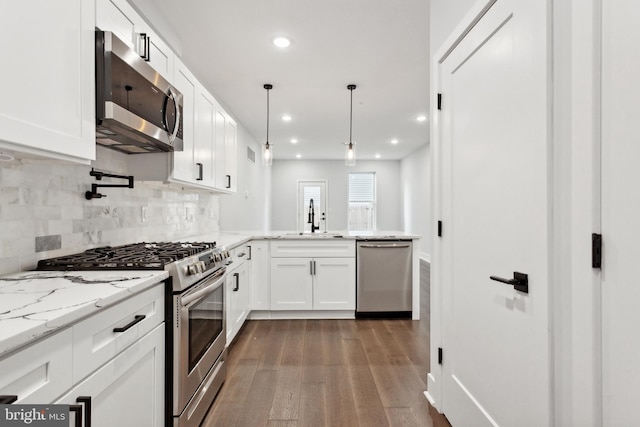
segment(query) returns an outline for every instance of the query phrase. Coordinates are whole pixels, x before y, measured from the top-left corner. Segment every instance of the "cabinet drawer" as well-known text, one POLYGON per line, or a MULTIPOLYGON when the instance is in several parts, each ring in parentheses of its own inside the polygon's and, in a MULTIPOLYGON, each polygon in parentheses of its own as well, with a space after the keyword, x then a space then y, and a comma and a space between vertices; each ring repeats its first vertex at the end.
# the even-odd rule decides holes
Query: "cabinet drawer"
POLYGON ((328 240, 304 240, 280 240, 271 242, 271 257, 355 257, 355 240, 336 239, 328 240))
POLYGON ((72 386, 72 330, 68 328, 12 355, 0 360, 0 395, 18 395, 18 400, 14 403, 23 404, 45 404, 51 402, 72 386))
POLYGON ((164 285, 160 284, 113 306, 73 326, 73 383, 76 383, 101 366, 164 321, 164 285), (141 320, 127 328, 137 318, 134 316, 146 316, 141 320), (115 332, 113 328, 123 328, 123 332, 115 332))

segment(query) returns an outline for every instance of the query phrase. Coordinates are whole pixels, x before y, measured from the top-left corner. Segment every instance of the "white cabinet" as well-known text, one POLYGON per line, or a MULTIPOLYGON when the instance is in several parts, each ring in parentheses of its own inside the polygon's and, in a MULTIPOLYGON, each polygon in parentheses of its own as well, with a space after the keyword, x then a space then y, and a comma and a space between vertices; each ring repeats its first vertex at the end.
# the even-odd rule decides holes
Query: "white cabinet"
POLYGON ((269 247, 269 242, 265 240, 254 240, 249 243, 250 265, 251 310, 270 310, 270 270, 269 247))
POLYGON ((227 346, 231 343, 244 323, 250 311, 250 295, 249 274, 248 250, 247 245, 242 245, 231 251, 233 262, 228 269, 225 283, 226 323, 227 346))
POLYGON ((129 169, 135 171, 136 178, 142 181, 161 181, 224 193, 236 192, 236 152, 237 130, 236 124, 220 106, 215 99, 177 57, 174 61, 174 86, 183 94, 183 151, 148 154, 128 157, 129 169))
POLYGON ((46 404, 50 403, 77 404, 78 397, 90 397, 90 403, 83 402, 83 418, 86 414, 86 406, 91 405, 91 421, 94 426, 134 425, 159 426, 164 424, 165 363, 164 328, 164 284, 161 283, 99 312, 92 316, 60 331, 0 360, 0 395, 17 395, 16 403, 46 404))
POLYGON ((309 310, 313 308, 313 292, 312 259, 308 258, 271 258, 271 276, 270 280, 271 302, 270 310, 309 310))
POLYGON ((175 55, 169 47, 153 30, 150 26, 135 10, 126 0, 96 0, 96 27, 103 31, 111 31, 120 39, 126 43, 142 57, 158 72, 169 81, 173 80, 174 63, 175 55))
POLYGON ((4 82, 0 102, 0 151, 14 152, 19 158, 22 154, 69 160, 82 163, 95 159, 95 87, 94 60, 95 52, 95 5, 94 1, 72 0, 35 0, 26 2, 12 2, 0 15, 0 37, 4 40, 2 50, 3 63, 0 69, 0 80, 4 82))
POLYGON ((237 190, 237 124, 218 104, 215 116, 215 159, 216 166, 215 181, 217 189, 227 192, 235 193, 237 190))
MULTIPOLYGON (((90 397, 91 425, 95 427, 128 426, 160 426, 164 424, 164 322, 118 354, 118 355, 78 384, 55 403, 62 404, 79 404, 78 397, 85 396, 90 397)), ((87 410, 88 403, 83 403, 83 412, 87 410)), ((86 417, 86 411, 82 416, 86 417)))
POLYGON ((355 310, 355 246, 353 241, 342 241, 285 240, 271 242, 270 287, 270 310, 355 310), (294 253, 302 256, 291 257, 294 253))

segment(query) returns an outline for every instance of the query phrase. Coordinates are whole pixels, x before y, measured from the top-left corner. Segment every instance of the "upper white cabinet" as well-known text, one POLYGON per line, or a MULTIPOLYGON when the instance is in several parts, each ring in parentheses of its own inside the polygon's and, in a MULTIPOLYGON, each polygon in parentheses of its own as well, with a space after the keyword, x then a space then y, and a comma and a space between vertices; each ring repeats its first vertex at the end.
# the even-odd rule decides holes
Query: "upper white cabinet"
POLYGON ((135 10, 126 0, 96 0, 96 25, 100 30, 113 32, 119 38, 126 43, 142 57, 157 71, 168 80, 172 82, 175 55, 169 47, 154 31, 151 27, 135 10))
POLYGON ((3 83, 2 94, 0 98, 0 151, 54 158, 86 163, 95 158, 95 98, 94 49, 95 5, 94 1, 72 0, 34 0, 26 2, 13 2, 0 15, 0 36, 4 40, 2 50, 3 62, 0 68, 0 78, 3 83))

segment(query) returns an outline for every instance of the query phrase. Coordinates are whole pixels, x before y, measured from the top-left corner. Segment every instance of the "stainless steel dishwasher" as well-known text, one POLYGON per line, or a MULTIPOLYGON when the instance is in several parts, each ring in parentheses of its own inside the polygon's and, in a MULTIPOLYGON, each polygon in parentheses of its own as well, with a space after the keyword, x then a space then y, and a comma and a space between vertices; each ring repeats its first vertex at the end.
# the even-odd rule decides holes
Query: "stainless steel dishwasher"
POLYGON ((412 240, 382 240, 376 241, 362 240, 357 242, 357 283, 356 306, 356 318, 411 318, 412 310, 412 240))

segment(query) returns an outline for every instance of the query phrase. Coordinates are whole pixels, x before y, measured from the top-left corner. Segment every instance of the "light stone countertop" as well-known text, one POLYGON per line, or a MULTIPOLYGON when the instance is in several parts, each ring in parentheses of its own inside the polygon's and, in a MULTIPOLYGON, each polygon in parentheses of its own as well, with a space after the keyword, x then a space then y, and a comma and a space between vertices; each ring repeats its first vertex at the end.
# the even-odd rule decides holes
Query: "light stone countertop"
POLYGON ((272 240, 295 239, 321 240, 341 238, 355 240, 384 240, 405 239, 418 240, 420 236, 402 231, 388 230, 369 231, 365 232, 361 231, 331 231, 327 233, 321 232, 312 233, 308 232, 304 233, 284 230, 286 231, 249 231, 227 232, 210 233, 203 235, 192 236, 188 238, 180 239, 181 242, 200 241, 211 242, 215 241, 218 246, 225 246, 228 250, 252 240, 272 240))
POLYGON ((146 271, 31 271, 0 277, 0 357, 20 347, 68 326, 85 317, 148 288, 168 277, 168 273, 160 270, 146 271))

